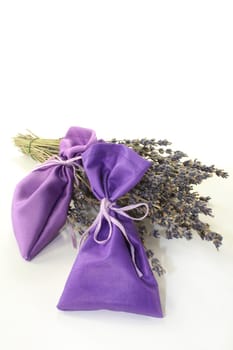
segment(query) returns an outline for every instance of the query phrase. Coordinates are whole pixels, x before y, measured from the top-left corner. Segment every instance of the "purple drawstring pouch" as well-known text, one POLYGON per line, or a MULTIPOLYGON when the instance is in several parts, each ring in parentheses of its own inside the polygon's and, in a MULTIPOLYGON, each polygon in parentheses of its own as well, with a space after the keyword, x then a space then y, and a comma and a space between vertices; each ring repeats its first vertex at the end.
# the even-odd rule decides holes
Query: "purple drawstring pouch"
POLYGON ((82 157, 84 169, 89 179, 94 194, 100 201, 100 211, 93 224, 84 235, 84 239, 65 286, 57 307, 62 310, 93 310, 104 309, 134 313, 157 317, 163 317, 161 307, 158 286, 151 269, 143 246, 131 217, 125 212, 144 203, 121 208, 116 203, 117 199, 124 195, 138 183, 150 165, 148 161, 139 156, 136 152, 123 145, 104 143, 99 143, 91 146, 83 153, 82 157))
POLYGON ((47 245, 56 237, 66 221, 68 209, 72 193, 75 167, 80 163, 79 156, 93 143, 97 142, 95 132, 89 129, 77 127, 71 127, 68 131, 65 137, 61 140, 59 148, 60 149, 59 158, 49 160, 34 170, 17 185, 13 196, 12 209, 12 220, 15 236, 22 256, 27 260, 31 260, 47 245))

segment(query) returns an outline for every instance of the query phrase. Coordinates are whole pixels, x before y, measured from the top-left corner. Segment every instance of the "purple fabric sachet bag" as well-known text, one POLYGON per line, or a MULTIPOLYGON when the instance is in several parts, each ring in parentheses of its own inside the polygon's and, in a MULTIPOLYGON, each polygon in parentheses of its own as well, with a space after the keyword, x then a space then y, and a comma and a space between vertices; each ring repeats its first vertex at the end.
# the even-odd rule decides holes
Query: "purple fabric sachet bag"
POLYGON ((27 261, 33 258, 58 235, 59 231, 66 222, 68 209, 71 198, 73 187, 75 167, 81 165, 80 156, 92 143, 97 142, 96 136, 93 130, 77 127, 71 127, 64 138, 60 142, 60 150, 59 157, 49 160, 34 170, 17 185, 13 196, 12 209, 12 222, 15 235, 21 254, 27 261))
POLYGON ((93 193, 100 202, 100 211, 94 222, 81 239, 82 243, 78 254, 66 283, 65 287, 57 307, 62 310, 94 310, 103 309, 141 314, 156 317, 163 317, 161 306, 158 286, 151 269, 143 246, 131 217, 126 212, 145 203, 120 208, 116 203, 117 199, 124 195, 138 183, 150 165, 150 162, 144 159, 131 149, 123 145, 104 143, 99 143, 90 146, 82 155, 83 166, 90 182, 93 193))

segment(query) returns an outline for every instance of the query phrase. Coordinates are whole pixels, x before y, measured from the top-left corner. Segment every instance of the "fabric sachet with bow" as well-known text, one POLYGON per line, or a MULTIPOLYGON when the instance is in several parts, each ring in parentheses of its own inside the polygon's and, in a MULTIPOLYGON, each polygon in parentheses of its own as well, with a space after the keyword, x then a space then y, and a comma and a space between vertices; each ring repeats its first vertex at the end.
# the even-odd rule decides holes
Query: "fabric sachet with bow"
MULTIPOLYGON (((100 202, 100 211, 92 225, 82 236, 80 248, 57 307, 62 310, 93 310, 104 309, 129 312, 156 317, 163 317, 162 313, 158 286, 150 267, 144 248, 138 234, 132 218, 127 212, 139 206, 144 206, 148 209, 146 203, 140 203, 120 208, 116 201, 130 190, 139 182, 151 163, 141 157, 131 149, 123 145, 104 143, 99 143, 90 146, 82 155, 83 166, 89 180, 93 193, 100 202)), ((143 219, 147 213, 143 217, 138 219, 143 219)))
POLYGON ((75 168, 81 165, 80 155, 93 143, 97 142, 96 136, 93 130, 77 127, 71 127, 64 138, 60 142, 59 148, 60 150, 59 157, 54 157, 36 168, 17 185, 13 196, 12 207, 12 222, 15 235, 21 254, 27 261, 33 258, 58 235, 59 231, 65 224, 67 217, 67 213, 72 193, 75 176, 75 168))

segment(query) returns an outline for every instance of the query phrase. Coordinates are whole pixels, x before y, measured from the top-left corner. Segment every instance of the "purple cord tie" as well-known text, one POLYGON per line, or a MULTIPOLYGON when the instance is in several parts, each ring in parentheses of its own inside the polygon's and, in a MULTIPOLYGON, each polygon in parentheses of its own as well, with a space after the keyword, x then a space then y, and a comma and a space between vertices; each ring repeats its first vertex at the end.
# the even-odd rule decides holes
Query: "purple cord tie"
POLYGON ((108 242, 111 238, 113 229, 112 224, 118 227, 129 244, 133 263, 136 271, 140 279, 143 275, 143 274, 138 267, 136 263, 135 256, 135 249, 127 234, 126 230, 119 220, 114 217, 110 215, 109 210, 111 210, 118 214, 126 217, 133 220, 140 221, 144 219, 148 215, 149 211, 149 207, 147 203, 142 203, 134 204, 122 207, 117 207, 115 202, 111 202, 106 198, 102 198, 100 206, 100 210, 96 218, 92 224, 83 234, 80 241, 79 245, 79 249, 80 249, 85 240, 92 229, 95 228, 93 237, 95 242, 99 244, 104 244, 108 242), (100 231, 102 223, 104 217, 108 223, 109 227, 109 232, 107 238, 102 240, 98 240, 98 235, 100 231), (146 213, 142 216, 138 218, 133 217, 127 214, 126 211, 132 210, 142 206, 146 207, 146 213))

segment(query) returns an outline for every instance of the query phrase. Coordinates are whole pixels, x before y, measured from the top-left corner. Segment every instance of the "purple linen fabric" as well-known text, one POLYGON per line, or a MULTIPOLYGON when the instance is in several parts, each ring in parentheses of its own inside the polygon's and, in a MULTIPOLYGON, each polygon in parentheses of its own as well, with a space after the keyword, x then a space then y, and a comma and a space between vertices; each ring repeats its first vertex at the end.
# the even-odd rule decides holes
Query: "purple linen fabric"
MULTIPOLYGON (((36 256, 40 251, 56 237, 66 221, 68 208, 71 199, 74 177, 72 166, 57 164, 36 169, 27 176, 17 185, 13 196, 12 207, 12 222, 15 235, 21 254, 26 260, 30 260, 36 256)), ((77 127, 71 127, 64 138, 60 141, 60 157, 64 160, 79 156, 83 152, 93 143, 97 141, 95 132, 89 129, 77 127)))
MULTIPOLYGON (((80 249, 69 276, 57 307, 62 310, 93 310, 104 309, 129 312, 156 317, 163 317, 162 313, 159 294, 158 286, 150 267, 142 244, 132 220, 110 210, 110 215, 117 219, 124 227, 131 242, 135 249, 137 265, 144 275, 139 277, 133 264, 128 242, 122 234, 118 227, 114 224, 111 239, 104 244, 95 243, 93 235, 94 227, 90 232, 80 249)), ((84 169, 88 177, 94 194, 100 200, 106 198, 113 202, 126 193, 138 183, 151 164, 132 150, 122 145, 98 143, 90 147, 82 156, 84 169)), ((108 222, 104 219, 97 239, 103 240, 108 236, 109 228, 108 222)))

